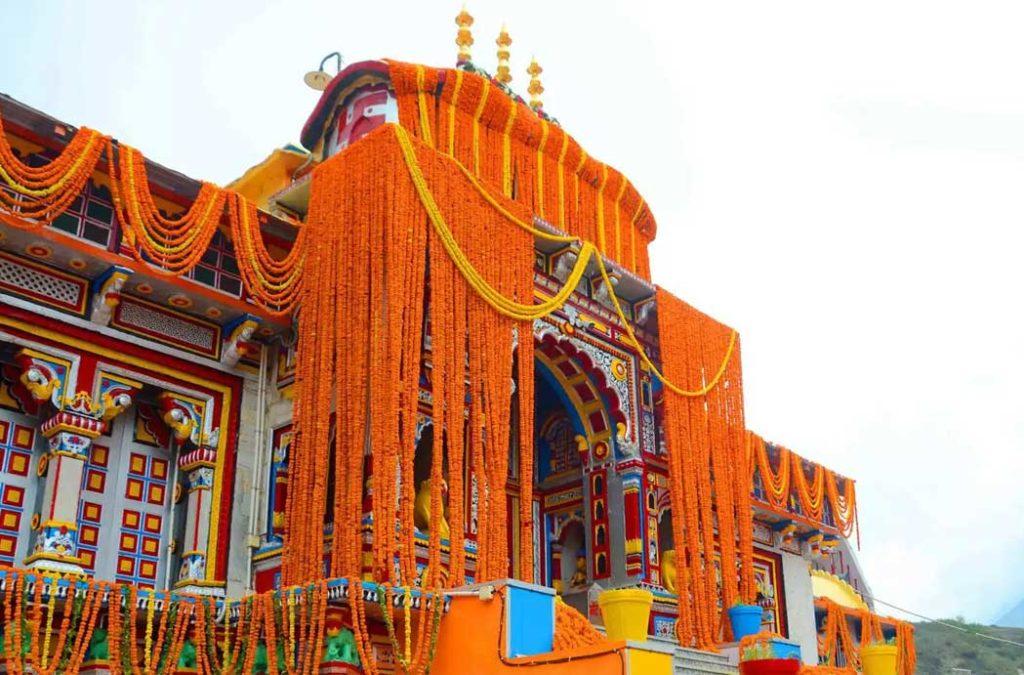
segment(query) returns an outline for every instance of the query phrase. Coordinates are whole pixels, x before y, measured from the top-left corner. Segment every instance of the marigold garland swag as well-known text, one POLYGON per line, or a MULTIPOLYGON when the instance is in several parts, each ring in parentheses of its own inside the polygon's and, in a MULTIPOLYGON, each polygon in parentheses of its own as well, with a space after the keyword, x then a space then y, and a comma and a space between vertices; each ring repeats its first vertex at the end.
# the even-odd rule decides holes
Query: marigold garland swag
MULTIPOLYGON (((312 675, 319 672, 327 640, 328 580, 322 580, 300 587, 287 587, 247 597, 227 605, 213 597, 152 591, 120 583, 85 580, 52 579, 10 568, 0 568, 4 591, 0 595, 0 657, 9 673, 76 674, 89 662, 97 661, 113 675, 168 675, 178 671, 185 650, 194 655, 194 669, 201 675, 254 673, 257 660, 265 657, 267 674, 312 675)), ((435 595, 419 620, 425 634, 420 667, 406 672, 422 672, 432 655, 444 606, 443 598, 435 595)), ((407 610, 403 633, 408 643, 411 624, 407 610)), ((363 602, 349 603, 352 611, 363 602)))
POLYGON ((155 273, 170 276, 184 275, 193 269, 205 253, 213 236, 220 227, 226 229, 236 248, 236 256, 244 285, 251 299, 269 314, 276 316, 291 314, 301 288, 305 246, 305 232, 300 230, 289 251, 278 260, 268 249, 260 228, 260 217, 256 206, 237 193, 203 182, 193 204, 178 216, 168 216, 163 211, 174 206, 156 201, 149 184, 145 159, 139 151, 88 128, 79 129, 58 156, 48 163, 37 167, 22 161, 11 146, 0 118, 0 183, 5 189, 0 189, 0 222, 19 229, 34 230, 49 225, 69 207, 97 171, 106 171, 118 221, 121 225, 124 249, 155 273))
POLYGON ((847 538, 853 533, 856 521, 857 507, 855 482, 852 478, 840 477, 831 470, 819 464, 808 462, 787 448, 778 444, 768 444, 757 434, 747 431, 747 454, 752 481, 755 474, 760 475, 767 503, 775 509, 788 510, 791 494, 794 490, 802 513, 810 517, 821 521, 827 503, 839 533, 847 538), (778 457, 774 466, 770 455, 773 448, 778 457), (807 479, 806 468, 809 464, 812 468, 812 478, 807 479))

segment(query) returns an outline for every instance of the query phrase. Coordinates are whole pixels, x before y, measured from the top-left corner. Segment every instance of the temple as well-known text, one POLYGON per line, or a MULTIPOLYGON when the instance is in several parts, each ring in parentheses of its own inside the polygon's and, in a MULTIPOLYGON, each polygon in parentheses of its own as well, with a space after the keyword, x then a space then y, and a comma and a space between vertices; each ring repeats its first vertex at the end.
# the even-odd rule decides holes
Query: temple
POLYGON ((912 627, 877 613, 860 564, 855 482, 745 428, 739 334, 653 284, 647 259, 657 228, 646 200, 624 174, 592 157, 543 107, 540 65, 530 63, 526 102, 514 92, 508 62, 511 39, 503 28, 494 77, 472 62, 472 16, 458 15, 458 66, 437 68, 391 61, 364 61, 306 77, 322 93, 295 146, 280 147, 225 189, 190 178, 97 131, 71 126, 6 95, 0 97, 0 551, 4 621, 1 665, 7 672, 496 673, 527 665, 546 673, 734 673, 748 635, 760 635, 805 663, 807 672, 851 672, 867 665, 861 650, 888 641, 896 644, 901 675, 914 670, 912 627), (754 608, 754 628, 731 623, 732 608, 754 608))

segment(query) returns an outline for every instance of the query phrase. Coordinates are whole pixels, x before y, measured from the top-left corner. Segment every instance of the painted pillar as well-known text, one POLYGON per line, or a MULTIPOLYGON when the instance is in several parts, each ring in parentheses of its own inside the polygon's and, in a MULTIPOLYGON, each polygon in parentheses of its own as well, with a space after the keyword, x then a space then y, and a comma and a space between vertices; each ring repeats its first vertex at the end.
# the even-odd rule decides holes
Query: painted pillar
POLYGON ((79 574, 83 573, 77 554, 77 513, 83 470, 93 440, 101 434, 104 428, 103 420, 67 411, 60 411, 41 425, 41 432, 48 442, 48 451, 40 461, 39 473, 45 480, 41 505, 39 529, 32 554, 25 561, 25 565, 32 568, 79 574))
POLYGON ((212 505, 212 491, 216 453, 210 446, 202 446, 179 457, 179 471, 185 478, 187 493, 184 536, 181 545, 181 564, 175 589, 200 594, 223 594, 223 589, 219 583, 212 587, 206 580, 206 563, 208 555, 210 518, 212 505))
POLYGON ((618 468, 621 481, 622 496, 623 532, 624 574, 630 581, 642 581, 644 574, 644 553, 645 549, 644 536, 646 521, 644 514, 642 490, 643 486, 643 464, 637 459, 631 459, 620 464, 618 468))

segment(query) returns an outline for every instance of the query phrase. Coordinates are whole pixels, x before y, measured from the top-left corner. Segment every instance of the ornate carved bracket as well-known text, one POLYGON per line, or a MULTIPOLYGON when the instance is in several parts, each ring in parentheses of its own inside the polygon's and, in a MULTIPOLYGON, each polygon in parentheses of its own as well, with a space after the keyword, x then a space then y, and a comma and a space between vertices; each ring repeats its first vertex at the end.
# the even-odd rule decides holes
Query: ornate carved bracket
POLYGON ((171 431, 176 443, 180 445, 189 441, 194 447, 211 446, 215 447, 218 443, 219 437, 219 430, 207 431, 206 418, 207 404, 202 401, 171 392, 165 391, 158 395, 157 402, 161 414, 161 418, 171 431))
POLYGON ((32 349, 24 348, 15 355, 15 362, 20 370, 19 381, 25 388, 36 402, 42 403, 48 401, 60 410, 63 406, 63 397, 69 389, 68 382, 70 375, 70 362, 52 357, 32 349))

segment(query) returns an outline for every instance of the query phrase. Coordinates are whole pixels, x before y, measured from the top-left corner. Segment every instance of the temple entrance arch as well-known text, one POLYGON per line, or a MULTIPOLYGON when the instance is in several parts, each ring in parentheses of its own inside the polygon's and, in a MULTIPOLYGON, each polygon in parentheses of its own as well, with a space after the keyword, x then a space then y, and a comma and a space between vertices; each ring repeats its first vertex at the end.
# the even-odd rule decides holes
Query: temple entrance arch
POLYGON ((534 494, 539 508, 539 549, 541 553, 541 581, 567 596, 582 595, 594 583, 609 586, 624 578, 622 484, 616 472, 616 435, 624 426, 617 401, 588 370, 594 367, 557 340, 545 336, 535 340, 534 442, 535 454, 534 494))

